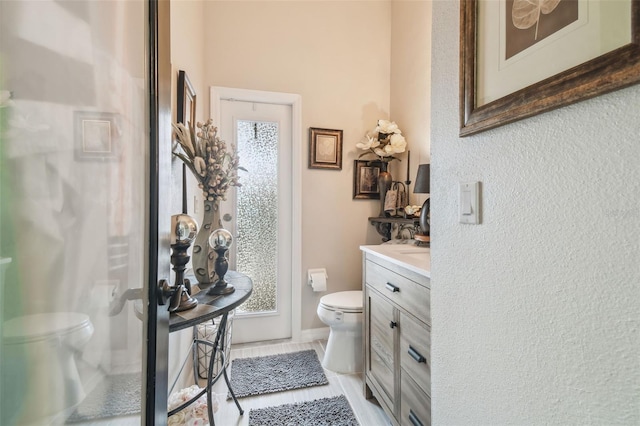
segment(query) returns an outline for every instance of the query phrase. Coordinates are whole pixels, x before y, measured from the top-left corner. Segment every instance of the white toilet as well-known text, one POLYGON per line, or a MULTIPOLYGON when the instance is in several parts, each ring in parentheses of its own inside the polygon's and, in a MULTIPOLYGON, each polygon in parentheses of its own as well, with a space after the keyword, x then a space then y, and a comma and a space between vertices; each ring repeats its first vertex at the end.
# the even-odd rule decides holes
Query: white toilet
POLYGON ((344 291, 326 295, 321 298, 317 310, 318 317, 330 327, 330 334, 322 364, 325 369, 340 373, 352 373, 362 371, 363 362, 362 341, 363 304, 362 291, 344 291))
POLYGON ((87 314, 59 312, 27 315, 10 319, 3 324, 2 343, 7 355, 24 361, 29 377, 23 378, 31 381, 28 398, 31 400, 25 404, 32 410, 28 415, 37 418, 52 415, 81 402, 85 395, 76 364, 74 355, 82 351, 95 330, 87 314), (52 401, 51 405, 43 406, 42 401, 52 401))

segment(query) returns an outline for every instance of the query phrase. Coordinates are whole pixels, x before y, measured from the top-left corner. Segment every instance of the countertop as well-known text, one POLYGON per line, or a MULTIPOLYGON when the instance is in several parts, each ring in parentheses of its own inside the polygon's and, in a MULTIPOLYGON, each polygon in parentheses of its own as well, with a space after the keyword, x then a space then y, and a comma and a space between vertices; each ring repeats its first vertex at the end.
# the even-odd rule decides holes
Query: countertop
POLYGON ((404 244, 383 244, 379 245, 364 245, 359 248, 364 252, 375 255, 404 267, 412 271, 430 278, 430 248, 404 244))

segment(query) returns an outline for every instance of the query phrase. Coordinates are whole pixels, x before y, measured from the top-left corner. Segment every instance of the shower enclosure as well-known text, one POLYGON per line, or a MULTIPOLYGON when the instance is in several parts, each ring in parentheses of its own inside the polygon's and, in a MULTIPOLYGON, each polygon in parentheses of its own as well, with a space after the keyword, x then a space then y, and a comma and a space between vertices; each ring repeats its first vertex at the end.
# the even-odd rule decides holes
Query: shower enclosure
POLYGON ((0 287, 0 325, 12 323, 11 339, 4 332, 0 349, 0 424, 89 424, 118 415, 117 424, 166 424, 168 314, 157 289, 158 281, 169 278, 169 211, 170 113, 168 29, 168 1, 40 1, 0 1, 0 256, 4 272, 0 287), (86 343, 69 342, 70 327, 28 327, 28 318, 49 318, 61 312, 88 316, 93 333, 86 343), (78 371, 74 377, 56 377, 56 371, 78 371))

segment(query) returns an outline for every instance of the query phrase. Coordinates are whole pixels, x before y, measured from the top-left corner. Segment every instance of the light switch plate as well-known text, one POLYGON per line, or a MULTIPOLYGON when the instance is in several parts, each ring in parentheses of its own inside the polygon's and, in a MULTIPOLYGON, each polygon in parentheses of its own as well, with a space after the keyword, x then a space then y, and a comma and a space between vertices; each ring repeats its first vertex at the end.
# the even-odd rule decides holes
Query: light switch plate
POLYGON ((468 183, 459 183, 459 222, 466 224, 480 224, 480 182, 472 182, 468 183))

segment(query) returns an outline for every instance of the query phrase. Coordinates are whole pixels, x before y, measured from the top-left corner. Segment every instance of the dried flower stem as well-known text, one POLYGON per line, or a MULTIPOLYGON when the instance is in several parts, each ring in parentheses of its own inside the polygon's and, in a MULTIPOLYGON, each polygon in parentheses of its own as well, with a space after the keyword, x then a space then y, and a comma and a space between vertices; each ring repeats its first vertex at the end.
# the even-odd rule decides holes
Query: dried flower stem
POLYGON ((235 145, 231 144, 232 153, 227 152, 227 144, 217 136, 217 127, 213 126, 213 122, 210 118, 206 123, 197 123, 198 132, 181 123, 173 124, 174 133, 183 152, 173 150, 174 155, 184 162, 196 178, 206 200, 212 201, 216 199, 226 200, 226 193, 230 186, 242 186, 239 182, 238 170, 247 170, 239 166, 239 158, 235 145))

